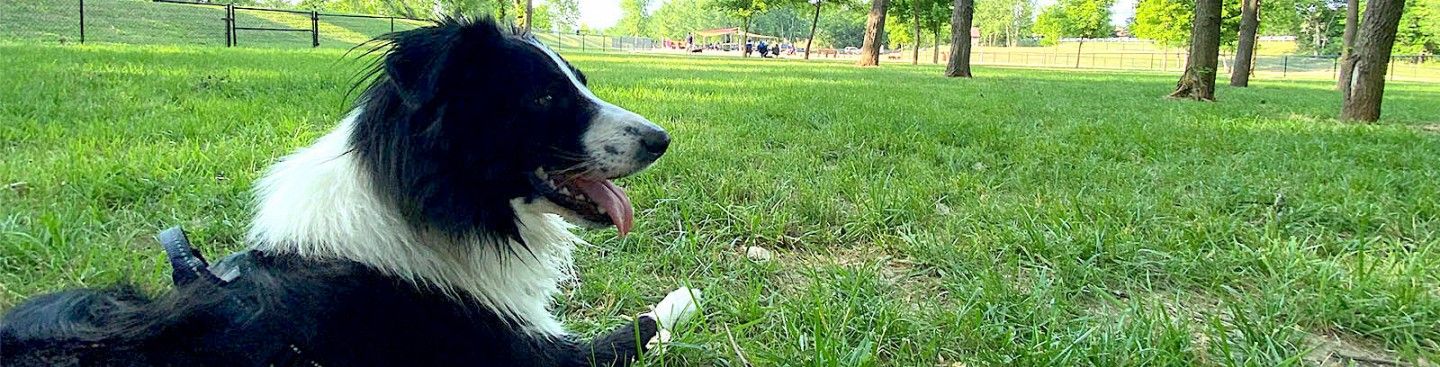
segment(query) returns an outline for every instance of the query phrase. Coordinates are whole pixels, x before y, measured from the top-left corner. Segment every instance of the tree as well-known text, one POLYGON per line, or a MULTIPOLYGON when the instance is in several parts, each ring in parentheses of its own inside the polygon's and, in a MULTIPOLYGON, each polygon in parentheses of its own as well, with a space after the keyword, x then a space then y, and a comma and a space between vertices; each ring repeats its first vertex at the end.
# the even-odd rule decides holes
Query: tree
POLYGON ((517 10, 516 18, 518 26, 525 31, 528 32, 532 30, 532 24, 534 12, 533 0, 514 0, 513 7, 517 10))
POLYGON ((1045 45, 1055 45, 1059 43, 1062 38, 1066 37, 1070 29, 1068 16, 1065 13, 1063 6, 1056 5, 1052 5, 1041 10, 1036 20, 1034 28, 1035 32, 1042 37, 1041 42, 1045 45))
POLYGON ((913 4, 911 11, 913 15, 912 19, 914 39, 912 43, 912 65, 918 65, 920 45, 922 36, 921 33, 921 12, 922 4, 918 4, 919 0, 911 0, 917 4, 913 4))
POLYGON ((546 0, 551 7, 554 22, 559 31, 569 33, 579 30, 579 0, 546 0))
POLYGON ((542 31, 558 31, 551 8, 550 3, 542 3, 534 6, 531 22, 533 27, 542 31))
POLYGON ((651 0, 621 0, 621 17, 614 27, 608 32, 612 34, 632 36, 645 36, 650 35, 650 16, 647 12, 651 0))
MULTIPOLYGON (((1342 39, 1340 60, 1345 60, 1352 51, 1355 40, 1355 35, 1359 20, 1359 0, 1348 0, 1346 7, 1346 16, 1342 39)), ((1349 68, 1340 68, 1336 86, 1337 90, 1344 90, 1349 79, 1350 81, 1349 68)))
POLYGON ((821 7, 823 3, 823 0, 809 0, 815 9, 809 34, 806 43, 804 54, 804 59, 809 61, 814 39, 816 35, 816 29, 819 23, 821 12, 821 7))
POLYGON ((715 9, 710 0, 670 0, 663 3, 651 16, 652 34, 656 36, 674 39, 682 39, 698 30, 717 28, 733 24, 733 21, 722 12, 715 9))
POLYGON ((1163 47, 1169 47, 1185 45, 1190 35, 1191 22, 1194 12, 1192 4, 1182 0, 1141 0, 1137 5, 1134 17, 1131 22, 1130 29, 1133 35, 1138 38, 1151 40, 1163 47))
POLYGON ((1369 0, 1364 15, 1356 34, 1356 43, 1353 51, 1344 61, 1342 67, 1350 70, 1346 88, 1341 89, 1343 102, 1341 117, 1344 120, 1373 122, 1379 120, 1386 73, 1404 7, 1405 0, 1369 0))
POLYGON ((945 25, 949 22, 952 15, 953 2, 949 1, 930 1, 931 7, 927 10, 928 15, 925 21, 927 28, 931 30, 934 41, 933 46, 932 63, 939 64, 940 44, 942 39, 942 29, 946 28, 945 25))
POLYGON ((988 0, 975 4, 974 17, 974 26, 980 30, 984 44, 995 45, 1003 45, 1013 47, 1018 46, 1020 40, 1029 35, 1033 24, 1034 9, 1035 5, 1033 0, 988 0))
POLYGON ((1197 0, 1195 15, 1193 20, 1190 50, 1185 71, 1177 84, 1176 90, 1169 95, 1173 98, 1187 98, 1204 101, 1214 101, 1215 82, 1220 42, 1221 10, 1221 0, 1197 0))
POLYGON ((1440 53, 1440 0, 1407 0, 1405 8, 1397 32, 1396 44, 1392 52, 1399 54, 1433 54, 1440 53))
POLYGON ((973 0, 955 0, 955 4, 951 24, 951 56, 945 73, 946 77, 956 77, 971 78, 970 57, 971 41, 970 32, 974 9, 973 0))
POLYGON ((1293 35, 1297 37, 1298 50, 1316 55, 1337 53, 1339 51, 1335 41, 1340 38, 1343 27, 1345 0, 1266 0, 1261 5, 1261 14, 1262 33, 1293 35))
MULTIPOLYGON (((1079 38, 1081 49, 1086 39, 1110 37, 1113 33, 1113 29, 1110 24, 1111 12, 1115 0, 1061 0, 1059 3, 1043 10, 1036 22, 1035 29, 1044 36, 1046 44, 1058 44, 1061 38, 1079 38)), ((1079 60, 1077 56, 1077 66, 1079 60)))
POLYGON ((1409 0, 1405 11, 1401 19, 1401 24, 1397 34, 1397 44, 1405 49, 1396 51, 1410 54, 1423 53, 1428 53, 1432 55, 1440 54, 1440 0, 1409 0))
POLYGON ((1257 40, 1257 33, 1259 25, 1258 13, 1260 0, 1240 0, 1243 2, 1241 19, 1238 34, 1238 45, 1235 55, 1230 82, 1230 86, 1241 87, 1247 87, 1253 63, 1253 56, 1257 40))
POLYGON ((793 3, 788 2, 769 7, 768 11, 754 15, 751 28, 754 33, 790 39, 796 39, 805 36, 807 21, 801 11, 793 7, 793 3))
POLYGON ((856 1, 834 0, 825 0, 826 4, 822 11, 815 39, 818 47, 842 48, 862 46, 866 29, 866 18, 871 4, 856 1))
POLYGON ((741 48, 748 43, 748 37, 752 17, 759 13, 763 13, 768 7, 766 0, 717 0, 713 5, 717 9, 737 17, 741 18, 742 24, 741 48))
POLYGON ((884 25, 888 0, 872 0, 871 9, 868 15, 863 43, 860 51, 861 53, 859 61, 857 63, 858 66, 878 66, 880 50, 882 46, 882 41, 881 37, 884 37, 884 25))
MULTIPOLYGON (((886 29, 902 29, 906 27, 912 28, 910 33, 898 32, 890 32, 885 35, 891 45, 910 45, 915 46, 910 49, 913 64, 918 64, 918 54, 921 44, 925 41, 921 31, 926 24, 933 21, 929 18, 934 16, 933 11, 933 3, 940 1, 948 2, 952 0, 891 0, 887 8, 891 15, 887 16, 886 29)), ((944 18, 949 19, 950 14, 944 14, 944 18)))

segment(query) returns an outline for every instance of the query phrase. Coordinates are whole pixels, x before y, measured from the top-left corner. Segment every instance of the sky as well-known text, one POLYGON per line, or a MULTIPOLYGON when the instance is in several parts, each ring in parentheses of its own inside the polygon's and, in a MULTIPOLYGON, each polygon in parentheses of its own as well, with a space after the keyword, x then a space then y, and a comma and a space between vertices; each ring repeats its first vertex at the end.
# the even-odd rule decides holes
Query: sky
POLYGON ((581 22, 593 29, 605 29, 617 23, 621 16, 620 7, 620 0, 579 0, 580 10, 581 22))
MULTIPOLYGON (((603 29, 615 25, 621 16, 620 9, 620 0, 579 0, 581 22, 593 29, 603 29)), ((1137 0, 1117 0, 1112 9, 1112 15, 1111 24, 1122 27, 1134 15, 1134 11, 1137 0)), ((1043 7, 1054 4, 1056 0, 1038 0, 1038 6, 1043 7)), ((651 6, 656 7, 665 0, 660 0, 651 6)))

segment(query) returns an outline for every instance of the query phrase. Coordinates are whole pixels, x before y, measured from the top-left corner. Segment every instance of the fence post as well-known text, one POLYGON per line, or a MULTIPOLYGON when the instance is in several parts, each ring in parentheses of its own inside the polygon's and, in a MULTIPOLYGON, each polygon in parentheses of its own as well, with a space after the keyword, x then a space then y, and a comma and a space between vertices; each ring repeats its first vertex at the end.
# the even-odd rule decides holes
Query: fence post
POLYGON ((230 37, 232 46, 238 46, 238 33, 236 25, 237 21, 236 16, 236 12, 233 4, 227 4, 226 9, 227 7, 228 14, 230 21, 230 37))
POLYGON ((84 43, 86 38, 85 31, 85 4, 84 0, 79 0, 79 35, 80 43, 84 43))
POLYGON ((390 32, 394 32, 395 31, 394 27, 394 23, 395 19, 392 15, 391 17, 389 17, 390 28, 390 32))
POLYGON ((232 42, 231 35, 232 37, 233 19, 231 16, 231 7, 234 5, 228 4, 224 7, 225 14, 222 18, 224 25, 224 27, 226 47, 232 47, 232 42))
POLYGON ((1284 55, 1282 61, 1282 78, 1288 78, 1288 55, 1284 55))
POLYGON ((310 12, 312 23, 312 48, 319 47, 318 30, 318 12, 314 10, 310 12))
POLYGON ((577 32, 580 37, 579 36, 580 40, 581 52, 585 51, 585 34, 582 32, 577 32))

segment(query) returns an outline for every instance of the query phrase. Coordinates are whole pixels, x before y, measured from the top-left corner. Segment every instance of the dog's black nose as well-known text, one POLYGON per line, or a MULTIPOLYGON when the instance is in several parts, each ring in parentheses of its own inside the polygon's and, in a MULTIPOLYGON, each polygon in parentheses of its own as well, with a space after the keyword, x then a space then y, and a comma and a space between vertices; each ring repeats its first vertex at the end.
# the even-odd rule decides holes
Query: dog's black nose
POLYGON ((668 148, 670 141, 670 137, 664 130, 657 128, 653 128, 646 131, 641 134, 641 145, 642 149, 638 154, 644 161, 654 161, 664 154, 668 148))

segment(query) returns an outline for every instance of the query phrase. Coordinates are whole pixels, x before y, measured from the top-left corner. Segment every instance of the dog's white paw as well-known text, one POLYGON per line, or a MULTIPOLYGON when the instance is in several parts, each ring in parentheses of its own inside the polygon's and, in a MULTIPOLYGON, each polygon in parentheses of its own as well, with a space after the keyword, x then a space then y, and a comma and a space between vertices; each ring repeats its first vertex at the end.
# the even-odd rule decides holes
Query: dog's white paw
POLYGON ((698 305, 701 294, 700 290, 682 287, 671 292, 655 306, 654 310, 641 316, 651 316, 656 320, 658 328, 657 335, 647 342, 648 346, 652 348, 669 343, 672 337, 672 330, 681 325, 688 322, 698 311, 698 305))
POLYGON ((699 290, 682 287, 671 292, 657 304, 653 312, 655 316, 660 329, 665 330, 672 330, 678 326, 689 321, 697 311, 701 291, 699 290))

